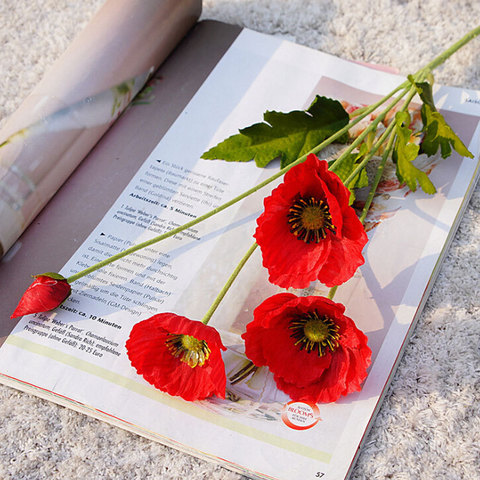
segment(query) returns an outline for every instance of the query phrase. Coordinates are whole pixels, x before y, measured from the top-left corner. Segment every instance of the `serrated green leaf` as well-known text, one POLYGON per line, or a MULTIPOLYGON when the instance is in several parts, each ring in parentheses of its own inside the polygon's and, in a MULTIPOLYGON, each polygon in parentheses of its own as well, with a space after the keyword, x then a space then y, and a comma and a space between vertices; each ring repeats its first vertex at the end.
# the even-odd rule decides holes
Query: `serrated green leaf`
POLYGON ((424 104, 429 105, 432 110, 436 111, 436 108, 434 104, 433 93, 431 84, 427 82, 417 82, 416 84, 417 90, 421 99, 424 104))
POLYGON ((435 155, 440 147, 442 157, 446 158, 452 154, 452 148, 462 156, 473 158, 473 154, 468 150, 461 140, 455 133, 447 123, 442 115, 428 104, 424 103, 421 110, 424 127, 423 129, 424 135, 421 145, 421 153, 425 153, 430 156, 435 155))
MULTIPOLYGON (((282 168, 288 165, 348 124, 349 117, 339 101, 323 97, 317 96, 310 106, 306 111, 294 111, 287 113, 268 111, 264 113, 264 122, 255 124, 240 130, 239 134, 233 135, 204 153, 201 158, 243 162, 254 159, 258 167, 264 167, 276 158, 280 158, 282 168)), ((345 142, 349 139, 346 134, 337 141, 345 142)))
POLYGON ((413 132, 407 127, 410 123, 410 115, 406 112, 398 112, 395 117, 396 127, 396 139, 393 152, 393 159, 396 164, 396 173, 397 177, 401 183, 406 183, 410 190, 416 191, 417 187, 417 182, 425 193, 432 194, 436 192, 435 187, 428 177, 426 173, 417 168, 412 162, 417 158, 419 151, 419 146, 409 141, 413 132))
POLYGON ((433 77, 431 82, 419 82, 415 83, 418 92, 423 103, 421 111, 424 137, 421 144, 420 152, 425 153, 430 156, 435 155, 440 147, 442 157, 446 158, 452 154, 452 146, 460 155, 472 158, 473 156, 447 123, 441 113, 437 111, 434 103, 433 94, 431 83, 433 83, 433 77))

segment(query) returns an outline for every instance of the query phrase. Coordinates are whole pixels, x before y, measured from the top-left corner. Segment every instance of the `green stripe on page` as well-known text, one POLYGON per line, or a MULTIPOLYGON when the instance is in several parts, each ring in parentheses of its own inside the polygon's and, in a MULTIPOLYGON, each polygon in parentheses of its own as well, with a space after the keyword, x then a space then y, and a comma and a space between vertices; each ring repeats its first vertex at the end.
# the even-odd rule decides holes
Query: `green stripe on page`
POLYGON ((260 441, 296 454, 328 464, 331 459, 331 454, 310 447, 257 429, 199 407, 192 403, 182 402, 159 391, 154 388, 86 361, 44 345, 39 344, 15 335, 9 335, 5 343, 38 355, 45 357, 95 376, 153 400, 187 414, 260 441))

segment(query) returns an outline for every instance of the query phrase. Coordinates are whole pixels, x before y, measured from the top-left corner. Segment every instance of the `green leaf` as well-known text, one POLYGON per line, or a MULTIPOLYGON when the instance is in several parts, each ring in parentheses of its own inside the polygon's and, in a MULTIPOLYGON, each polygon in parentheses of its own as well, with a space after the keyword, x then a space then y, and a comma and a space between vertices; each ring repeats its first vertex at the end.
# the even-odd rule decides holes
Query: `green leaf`
POLYGON ((432 87, 433 78, 431 82, 420 82, 414 83, 413 78, 408 77, 415 85, 423 103, 421 111, 424 137, 421 144, 420 153, 425 153, 429 156, 435 155, 440 147, 442 157, 446 158, 452 154, 452 146, 460 155, 472 158, 473 156, 447 123, 441 113, 437 111, 434 103, 432 87))
POLYGON ((412 162, 417 158, 419 151, 419 146, 409 142, 413 132, 407 127, 410 123, 410 115, 406 112, 398 112, 395 117, 396 127, 396 138, 393 153, 393 159, 396 164, 396 173, 397 177, 401 183, 406 183, 410 190, 416 191, 417 187, 417 182, 425 193, 432 194, 436 192, 435 187, 428 177, 426 173, 417 168, 412 162))
MULTIPOLYGON (((323 97, 317 96, 306 111, 294 111, 287 113, 268 111, 264 113, 264 122, 258 123, 240 130, 239 133, 228 138, 203 154, 201 158, 208 159, 220 159, 228 161, 246 162, 254 159, 258 167, 265 167, 276 158, 280 158, 282 168, 288 165, 303 155, 348 124, 350 118, 339 101, 323 97)), ((345 143, 349 138, 346 133, 337 141, 345 143)))
MULTIPOLYGON (((359 153, 352 153, 345 157, 335 172, 343 182, 351 175, 358 165, 365 154, 368 153, 368 149, 367 145, 363 143, 360 148, 359 153)), ((355 201, 355 189, 367 187, 369 183, 366 171, 364 166, 354 178, 347 188, 349 189, 351 194, 349 201, 350 205, 355 201)), ((335 160, 333 160, 328 164, 332 164, 335 160)))
POLYGON ((415 84, 420 97, 423 103, 429 106, 436 112, 436 108, 434 104, 433 93, 431 84, 427 82, 417 82, 415 84))
POLYGON ((443 116, 434 107, 427 103, 423 103, 421 112, 424 128, 423 127, 424 137, 421 144, 421 153, 425 153, 430 156, 435 155, 440 147, 442 157, 446 158, 452 154, 452 148, 462 156, 473 158, 473 154, 469 152, 465 145, 446 122, 443 116))

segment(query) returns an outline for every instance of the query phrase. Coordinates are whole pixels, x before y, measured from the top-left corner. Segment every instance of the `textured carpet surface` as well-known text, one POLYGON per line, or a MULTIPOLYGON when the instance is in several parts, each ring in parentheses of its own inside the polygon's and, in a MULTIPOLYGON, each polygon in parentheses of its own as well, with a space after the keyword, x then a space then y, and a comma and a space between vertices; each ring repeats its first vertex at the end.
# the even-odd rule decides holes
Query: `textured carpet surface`
MULTIPOLYGON (((352 479, 372 479, 473 480, 479 478, 480 452, 480 351, 480 190, 477 186, 423 313, 352 474, 352 479)), ((480 16, 480 2, 464 0, 205 0, 202 16, 236 24, 287 38, 308 46, 345 58, 392 65, 405 74, 410 74, 475 26, 480 16)), ((85 479, 238 479, 242 477, 223 468, 178 452, 80 414, 0 385, 0 479, 85 479)), ((103 2, 99 0, 1 0, 0 12, 0 122, 10 115, 103 2)), ((437 83, 480 89, 479 38, 460 51, 435 73, 437 83)))

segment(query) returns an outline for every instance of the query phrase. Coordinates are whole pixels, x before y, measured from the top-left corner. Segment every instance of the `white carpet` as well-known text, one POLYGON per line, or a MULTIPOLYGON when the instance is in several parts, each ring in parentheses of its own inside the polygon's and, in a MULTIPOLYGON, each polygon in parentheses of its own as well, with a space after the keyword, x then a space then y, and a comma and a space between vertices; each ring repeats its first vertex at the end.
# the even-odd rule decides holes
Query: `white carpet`
MULTIPOLYGON (((429 298, 426 307, 353 472, 352 479, 472 480, 480 478, 480 286, 480 191, 477 187, 429 298)), ((387 64, 395 67, 405 74, 411 73, 476 25, 480 16, 480 2, 466 0, 205 0, 203 18, 212 18, 281 36, 344 58, 387 64)), ((239 479, 239 475, 149 441, 80 414, 5 387, 0 387, 0 479, 190 479, 239 479)), ((11 114, 104 0, 1 0, 0 6, 0 119, 11 114)), ((479 38, 458 53, 435 73, 439 83, 480 89, 479 38)))

